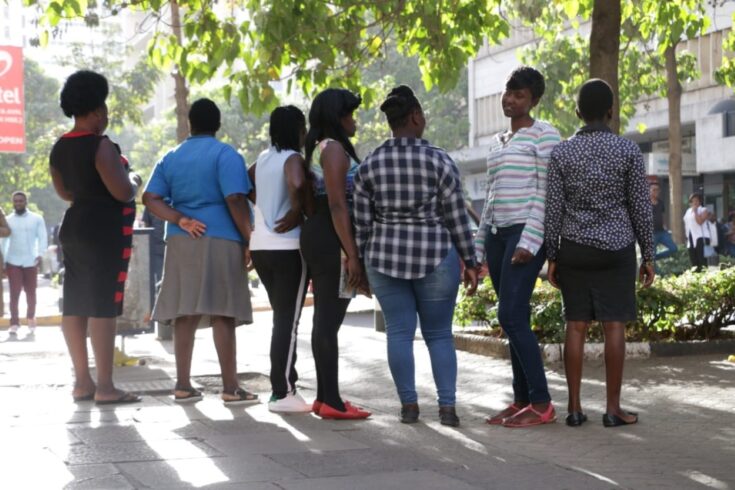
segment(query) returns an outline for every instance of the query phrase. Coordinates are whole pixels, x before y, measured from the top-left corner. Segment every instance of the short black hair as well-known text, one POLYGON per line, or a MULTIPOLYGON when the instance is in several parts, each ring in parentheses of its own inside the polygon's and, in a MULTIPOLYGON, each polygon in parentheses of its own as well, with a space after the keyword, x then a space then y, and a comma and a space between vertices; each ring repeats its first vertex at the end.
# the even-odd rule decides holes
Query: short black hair
POLYGON ((596 78, 585 82, 580 88, 577 99, 577 108, 580 114, 585 121, 599 121, 605 119, 608 112, 613 106, 614 100, 614 95, 611 87, 606 81, 596 78))
POLYGON ((505 88, 508 90, 516 90, 529 89, 533 98, 536 99, 540 99, 543 95, 545 91, 545 81, 543 76, 539 71, 532 67, 528 66, 522 66, 515 69, 507 78, 505 88))
POLYGON ((405 85, 401 85, 391 90, 386 99, 381 105, 380 109, 386 116, 389 124, 392 129, 402 128, 407 124, 409 115, 415 110, 422 110, 421 106, 419 102, 411 88, 405 85))
POLYGON ((215 103, 211 100, 206 98, 202 98, 193 102, 190 108, 188 116, 192 133, 215 133, 220 129, 221 121, 221 114, 219 109, 215 103))
POLYGON ((11 198, 12 199, 13 199, 17 196, 21 195, 22 196, 27 200, 27 194, 23 191, 18 190, 14 192, 13 191, 11 198))
POLYGON ((701 194, 696 192, 689 195, 688 202, 690 202, 695 198, 697 198, 701 206, 702 203, 703 205, 703 199, 701 194))
POLYGON ((81 70, 74 73, 67 78, 61 91, 60 98, 60 106, 65 116, 70 117, 83 116, 103 106, 109 93, 109 86, 106 78, 102 74, 87 70, 81 70))
POLYGON ((306 126, 306 119, 304 113, 298 108, 292 105, 278 107, 271 112, 269 131, 271 143, 278 151, 289 150, 300 152, 301 148, 300 141, 300 133, 306 126))

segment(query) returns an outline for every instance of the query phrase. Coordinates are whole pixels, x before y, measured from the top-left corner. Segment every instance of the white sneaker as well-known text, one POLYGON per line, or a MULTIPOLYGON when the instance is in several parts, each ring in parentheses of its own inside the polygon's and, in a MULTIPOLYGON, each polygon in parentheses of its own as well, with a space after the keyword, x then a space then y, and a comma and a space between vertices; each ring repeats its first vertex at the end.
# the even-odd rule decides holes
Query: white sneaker
POLYGON ((28 335, 32 335, 31 336, 35 335, 37 324, 35 317, 34 319, 29 319, 27 320, 28 324, 28 335))
POLYGON ((20 327, 19 325, 10 325, 8 332, 10 336, 17 336, 17 333, 20 327))
POLYGON ((306 403, 304 399, 297 393, 293 394, 288 393, 284 399, 272 400, 268 402, 268 408, 270 412, 287 413, 306 413, 311 412, 312 408, 310 404, 306 403))

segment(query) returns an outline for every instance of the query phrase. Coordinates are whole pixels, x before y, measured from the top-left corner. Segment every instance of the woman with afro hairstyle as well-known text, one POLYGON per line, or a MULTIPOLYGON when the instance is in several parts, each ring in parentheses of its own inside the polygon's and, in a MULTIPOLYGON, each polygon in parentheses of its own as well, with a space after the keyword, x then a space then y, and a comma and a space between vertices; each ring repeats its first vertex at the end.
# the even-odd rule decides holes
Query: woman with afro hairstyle
POLYGON ((134 403, 142 400, 139 396, 116 389, 112 379, 114 343, 116 332, 116 317, 122 313, 124 288, 131 251, 135 206, 134 199, 141 181, 138 175, 129 171, 129 167, 119 148, 103 134, 108 124, 108 111, 105 101, 108 94, 108 83, 104 76, 91 71, 78 71, 69 76, 62 88, 60 102, 65 116, 74 118, 74 127, 54 144, 50 156, 50 172, 56 192, 63 199, 71 203, 63 218, 59 236, 64 252, 65 279, 63 286, 63 307, 62 328, 74 368, 75 382, 72 394, 75 401, 93 400, 98 404, 134 403), (91 377, 88 364, 87 341, 88 329, 94 353, 97 378, 96 383, 91 377))

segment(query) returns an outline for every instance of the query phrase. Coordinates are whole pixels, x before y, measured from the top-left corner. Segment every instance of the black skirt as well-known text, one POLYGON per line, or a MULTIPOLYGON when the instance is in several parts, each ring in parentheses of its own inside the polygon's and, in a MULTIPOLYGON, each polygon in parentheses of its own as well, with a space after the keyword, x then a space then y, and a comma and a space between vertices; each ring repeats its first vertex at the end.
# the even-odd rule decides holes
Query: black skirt
POLYGON ((636 292, 635 287, 637 271, 637 263, 634 243, 620 250, 614 251, 604 250, 562 239, 557 262, 557 277, 562 293, 564 316, 567 321, 627 322, 636 320, 636 292))
POLYGON ((66 211, 60 230, 59 237, 64 254, 63 315, 68 316, 77 316, 101 318, 111 318, 122 314, 124 290, 130 256, 132 252, 133 224, 135 216, 134 203, 112 203, 96 201, 76 202, 66 211))

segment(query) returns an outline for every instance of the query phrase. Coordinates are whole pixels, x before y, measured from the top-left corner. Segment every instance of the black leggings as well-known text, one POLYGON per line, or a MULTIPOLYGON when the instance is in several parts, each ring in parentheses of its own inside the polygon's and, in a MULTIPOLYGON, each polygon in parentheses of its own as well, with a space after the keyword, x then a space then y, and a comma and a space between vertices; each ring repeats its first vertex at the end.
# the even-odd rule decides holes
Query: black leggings
POLYGON ((270 374, 273 396, 279 399, 283 398, 289 393, 294 393, 298 376, 295 366, 297 354, 296 344, 299 319, 305 298, 308 280, 307 268, 298 250, 259 250, 252 252, 252 259, 256 270, 266 289, 273 312, 273 326, 270 350, 271 369, 270 374))
POLYGON ((696 268, 696 271, 699 272, 703 270, 707 265, 707 261, 704 254, 705 239, 701 237, 696 240, 696 243, 693 242, 691 235, 688 237, 690 246, 688 249, 691 265, 696 268))
POLYGON ((317 378, 317 394, 316 399, 338 410, 344 410, 344 405, 339 393, 338 378, 338 331, 344 319, 350 300, 339 298, 340 258, 341 247, 326 203, 319 203, 317 213, 306 221, 302 228, 300 241, 302 254, 307 264, 312 280, 314 299, 314 311, 312 337, 312 349, 315 361, 317 378))

